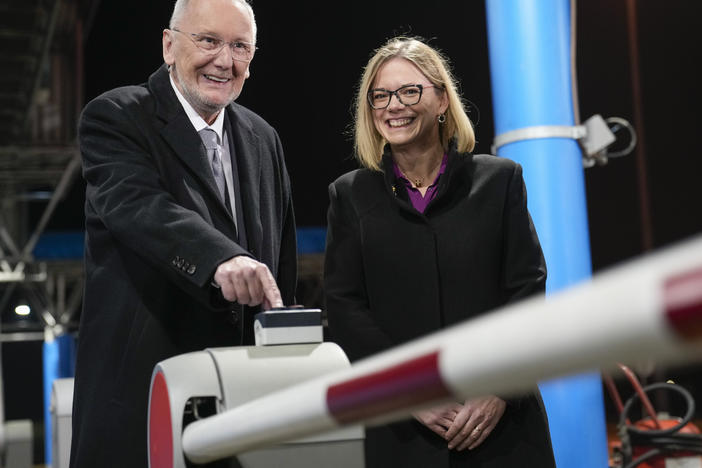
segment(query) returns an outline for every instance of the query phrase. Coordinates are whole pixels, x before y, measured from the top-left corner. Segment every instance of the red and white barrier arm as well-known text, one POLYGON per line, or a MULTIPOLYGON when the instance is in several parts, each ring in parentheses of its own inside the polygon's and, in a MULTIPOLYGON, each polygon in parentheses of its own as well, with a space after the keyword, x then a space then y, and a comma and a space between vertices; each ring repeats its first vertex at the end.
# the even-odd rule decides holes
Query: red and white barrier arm
POLYGON ((599 367, 606 368, 618 362, 629 362, 647 358, 669 363, 702 359, 702 241, 700 237, 595 276, 591 281, 544 299, 527 300, 360 361, 349 369, 324 376, 268 395, 222 413, 191 424, 183 432, 183 448, 188 458, 197 463, 203 463, 285 440, 295 439, 352 424, 372 425, 408 417, 413 410, 449 399, 460 399, 487 394, 511 394, 532 388, 539 381, 599 367))

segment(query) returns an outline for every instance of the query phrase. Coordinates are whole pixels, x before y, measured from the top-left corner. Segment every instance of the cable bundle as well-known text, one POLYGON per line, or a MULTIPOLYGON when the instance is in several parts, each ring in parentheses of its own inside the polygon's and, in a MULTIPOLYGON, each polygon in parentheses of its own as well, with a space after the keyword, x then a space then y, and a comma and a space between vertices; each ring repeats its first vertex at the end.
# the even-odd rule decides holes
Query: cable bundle
POLYGON ((674 384, 664 383, 655 383, 642 388, 638 387, 636 392, 626 403, 622 408, 618 425, 621 439, 621 452, 623 459, 623 468, 654 468, 666 466, 662 457, 668 455, 678 458, 698 454, 702 455, 702 436, 696 426, 690 422, 695 412, 695 403, 690 393, 682 387, 674 384), (687 405, 685 417, 674 420, 658 420, 654 413, 650 419, 638 421, 632 425, 629 421, 628 413, 636 402, 641 400, 641 404, 651 412, 652 408, 648 399, 646 393, 662 389, 676 392, 683 397, 687 405))

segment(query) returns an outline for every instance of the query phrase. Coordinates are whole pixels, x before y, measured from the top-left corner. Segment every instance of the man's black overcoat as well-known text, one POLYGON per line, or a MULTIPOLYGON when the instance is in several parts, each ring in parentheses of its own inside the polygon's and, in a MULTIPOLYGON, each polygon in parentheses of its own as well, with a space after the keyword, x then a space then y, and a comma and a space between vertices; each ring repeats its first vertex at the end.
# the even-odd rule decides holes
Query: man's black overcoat
POLYGON ((280 141, 275 130, 257 115, 234 102, 226 108, 225 124, 236 160, 248 243, 247 250, 237 244, 233 219, 218 196, 216 186, 199 137, 172 89, 165 65, 143 85, 120 88, 107 92, 87 105, 80 121, 79 138, 86 189, 86 238, 85 249, 86 285, 80 326, 74 400, 72 468, 147 467, 147 410, 150 380, 154 365, 161 360, 179 354, 211 347, 241 344, 243 316, 253 312, 224 302, 210 283, 217 265, 235 255, 249 255, 266 264, 276 278, 285 304, 293 303, 296 275, 295 224, 288 176, 280 141))

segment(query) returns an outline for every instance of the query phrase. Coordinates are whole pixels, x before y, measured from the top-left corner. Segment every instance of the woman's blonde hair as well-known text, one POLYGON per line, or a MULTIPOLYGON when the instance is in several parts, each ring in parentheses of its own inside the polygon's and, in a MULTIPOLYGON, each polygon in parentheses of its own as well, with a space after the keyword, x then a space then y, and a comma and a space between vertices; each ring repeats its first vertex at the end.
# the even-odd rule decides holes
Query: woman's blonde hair
POLYGON ((372 109, 367 99, 367 94, 376 78, 379 68, 391 58, 400 57, 412 62, 434 85, 443 88, 447 94, 449 104, 445 114, 446 120, 440 125, 440 137, 442 146, 447 150, 450 139, 455 139, 458 152, 471 152, 476 142, 472 124, 466 113, 462 99, 457 90, 457 83, 451 72, 447 59, 437 50, 428 45, 419 38, 400 36, 391 39, 375 51, 365 68, 359 86, 355 101, 354 142, 355 154, 362 166, 379 171, 383 152, 386 141, 376 129, 373 120, 372 109))

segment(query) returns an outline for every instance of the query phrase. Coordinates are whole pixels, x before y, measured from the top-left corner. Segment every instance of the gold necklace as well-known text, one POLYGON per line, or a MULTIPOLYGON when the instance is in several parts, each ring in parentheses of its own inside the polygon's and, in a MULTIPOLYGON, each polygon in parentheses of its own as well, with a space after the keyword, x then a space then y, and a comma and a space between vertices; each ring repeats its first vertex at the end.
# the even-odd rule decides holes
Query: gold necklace
MULTIPOLYGON (((415 188, 421 188, 423 185, 424 177, 419 177, 411 178, 402 170, 398 164, 397 166, 400 172, 410 183, 415 188)), ((443 159, 443 157, 436 166, 429 171, 430 176, 440 165, 443 159)))
POLYGON ((417 178, 413 179, 406 175, 402 169, 400 169, 401 174, 407 179, 414 188, 418 188, 422 187, 423 179, 424 178, 417 178))

